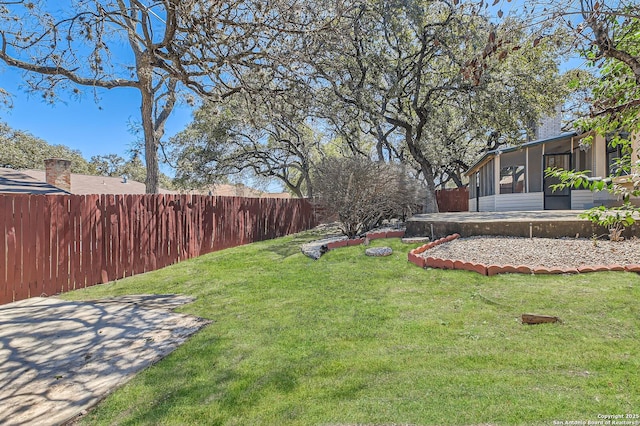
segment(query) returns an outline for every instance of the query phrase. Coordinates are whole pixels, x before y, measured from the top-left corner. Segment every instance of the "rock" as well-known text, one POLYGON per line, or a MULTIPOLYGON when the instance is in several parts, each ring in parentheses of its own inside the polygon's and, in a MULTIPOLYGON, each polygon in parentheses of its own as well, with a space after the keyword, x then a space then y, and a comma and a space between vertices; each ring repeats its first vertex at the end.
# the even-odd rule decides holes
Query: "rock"
POLYGON ((335 236, 315 241, 302 245, 301 248, 302 253, 311 258, 317 261, 322 255, 328 251, 327 245, 332 242, 347 240, 345 236, 335 236))
POLYGON ((393 250, 389 247, 372 247, 374 248, 370 248, 366 249, 365 253, 367 256, 378 257, 388 256, 392 254, 393 250))

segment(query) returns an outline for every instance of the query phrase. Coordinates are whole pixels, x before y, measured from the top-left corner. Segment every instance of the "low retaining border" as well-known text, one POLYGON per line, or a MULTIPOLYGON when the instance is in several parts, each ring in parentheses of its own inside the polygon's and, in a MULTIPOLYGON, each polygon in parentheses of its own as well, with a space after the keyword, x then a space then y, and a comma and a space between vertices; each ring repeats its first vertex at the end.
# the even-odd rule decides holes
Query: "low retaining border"
POLYGON ((326 247, 327 251, 347 246, 353 246, 363 244, 366 240, 370 240, 386 238, 402 238, 405 234, 405 230, 395 230, 389 231, 374 232, 366 234, 366 237, 357 238, 353 239, 346 239, 327 243, 326 247))
POLYGON ((426 267, 449 270, 463 270, 475 272, 487 276, 491 276, 504 273, 513 273, 543 275, 550 274, 570 274, 594 272, 619 271, 623 271, 640 273, 640 264, 624 265, 583 265, 577 268, 549 268, 542 266, 531 267, 524 265, 502 265, 467 262, 462 260, 444 259, 429 256, 425 257, 421 255, 428 250, 441 244, 460 238, 459 234, 455 233, 426 244, 410 251, 408 255, 408 261, 422 268, 426 267))

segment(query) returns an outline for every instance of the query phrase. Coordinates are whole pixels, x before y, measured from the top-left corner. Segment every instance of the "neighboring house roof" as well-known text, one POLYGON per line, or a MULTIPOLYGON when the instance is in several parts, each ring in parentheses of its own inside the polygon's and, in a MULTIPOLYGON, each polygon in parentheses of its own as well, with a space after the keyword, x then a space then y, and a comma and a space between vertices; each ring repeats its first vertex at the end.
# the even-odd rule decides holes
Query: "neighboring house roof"
MULTIPOLYGON (((121 177, 111 177, 86 175, 71 173, 71 193, 80 195, 87 194, 145 194, 145 184, 143 183, 131 180, 124 181, 121 177)), ((45 170, 23 170, 22 173, 42 182, 46 181, 45 170)), ((174 191, 160 189, 160 193, 177 193, 174 191)))
POLYGON ((0 193, 25 194, 50 194, 61 195, 68 194, 68 192, 48 184, 42 180, 33 178, 33 177, 21 171, 5 168, 0 168, 0 193))
MULTIPOLYGON (((63 195, 69 193, 52 185, 47 184, 44 170, 19 170, 0 168, 0 193, 43 194, 63 195)), ((109 177, 77 174, 71 173, 71 193, 80 195, 87 194, 145 194, 145 183, 129 180, 125 181, 119 177, 109 177)), ((221 184, 215 186, 211 193, 216 196, 231 196, 261 198, 291 198, 289 193, 266 193, 241 184, 235 185, 221 184)), ((177 194, 181 192, 161 188, 159 193, 172 194, 177 194)), ((210 191, 194 191, 189 193, 208 195, 210 191)))
POLYGON ((529 147, 553 142, 577 136, 579 135, 575 132, 567 132, 553 137, 535 140, 515 146, 503 147, 487 152, 466 171, 464 175, 468 176, 475 172, 488 160, 502 153, 520 150, 529 147))

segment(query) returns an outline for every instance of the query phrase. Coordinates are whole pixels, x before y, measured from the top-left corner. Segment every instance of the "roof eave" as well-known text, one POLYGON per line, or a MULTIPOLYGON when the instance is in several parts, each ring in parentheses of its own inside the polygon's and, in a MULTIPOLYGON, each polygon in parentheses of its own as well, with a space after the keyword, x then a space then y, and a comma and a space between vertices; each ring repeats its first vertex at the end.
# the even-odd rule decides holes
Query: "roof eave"
POLYGON ((489 159, 494 157, 499 154, 516 151, 533 146, 549 143, 578 136, 577 132, 568 132, 551 138, 541 139, 524 143, 517 146, 495 149, 497 150, 488 151, 465 172, 465 176, 469 176, 474 173, 485 164, 489 159))

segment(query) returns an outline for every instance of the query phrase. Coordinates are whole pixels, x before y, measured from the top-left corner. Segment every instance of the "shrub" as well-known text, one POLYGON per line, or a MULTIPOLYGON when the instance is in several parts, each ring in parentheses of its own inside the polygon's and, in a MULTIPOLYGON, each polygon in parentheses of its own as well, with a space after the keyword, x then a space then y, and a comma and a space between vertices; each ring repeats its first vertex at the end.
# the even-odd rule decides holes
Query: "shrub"
POLYGON ((327 158, 316 167, 313 182, 316 206, 336 214, 343 233, 351 238, 368 231, 381 223, 383 219, 404 218, 418 210, 418 204, 420 187, 417 181, 410 178, 401 166, 377 162, 362 157, 350 157, 346 158, 327 158))

